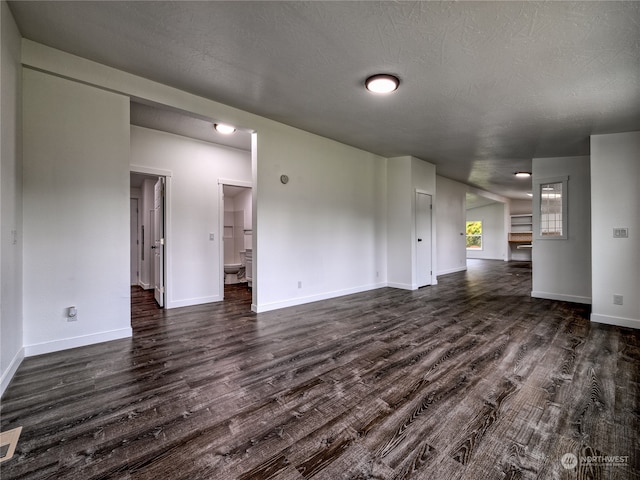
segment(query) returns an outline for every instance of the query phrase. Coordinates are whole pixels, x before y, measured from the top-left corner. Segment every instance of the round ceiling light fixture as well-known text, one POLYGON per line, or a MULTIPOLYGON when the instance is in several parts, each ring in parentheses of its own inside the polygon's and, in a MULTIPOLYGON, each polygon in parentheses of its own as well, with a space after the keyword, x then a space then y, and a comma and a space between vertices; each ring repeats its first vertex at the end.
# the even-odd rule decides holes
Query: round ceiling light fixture
POLYGON ((236 128, 230 125, 226 124, 219 124, 215 123, 214 127, 217 132, 226 135, 228 135, 236 132, 236 128))
POLYGON ((386 94, 390 93, 394 91, 398 88, 400 81, 396 76, 389 74, 378 74, 370 77, 366 79, 365 84, 366 87, 370 92, 380 94, 386 94))
POLYGON ((531 172, 527 172, 522 171, 518 172, 515 172, 514 176, 521 178, 526 178, 531 177, 531 172))

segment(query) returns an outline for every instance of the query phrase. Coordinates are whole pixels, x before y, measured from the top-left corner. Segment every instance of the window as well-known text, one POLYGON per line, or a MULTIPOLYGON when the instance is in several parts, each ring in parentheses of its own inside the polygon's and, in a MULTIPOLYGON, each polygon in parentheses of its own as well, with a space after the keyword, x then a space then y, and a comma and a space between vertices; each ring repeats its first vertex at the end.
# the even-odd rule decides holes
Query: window
POLYGON ((482 221, 466 221, 466 250, 482 250, 482 221))
POLYGON ((562 213, 562 182, 553 183, 541 184, 541 202, 540 217, 541 221, 540 228, 540 236, 563 236, 562 213))
POLYGON ((536 238, 541 239, 567 239, 567 177, 557 179, 550 179, 542 180, 536 184, 537 200, 537 211, 539 215, 539 224, 536 229, 536 238))

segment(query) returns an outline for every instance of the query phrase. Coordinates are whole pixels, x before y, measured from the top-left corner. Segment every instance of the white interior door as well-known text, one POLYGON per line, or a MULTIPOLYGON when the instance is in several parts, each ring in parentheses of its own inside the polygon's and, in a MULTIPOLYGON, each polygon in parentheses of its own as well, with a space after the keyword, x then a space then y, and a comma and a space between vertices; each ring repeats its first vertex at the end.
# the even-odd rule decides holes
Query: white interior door
POLYGON ((154 189, 153 231, 154 239, 154 243, 151 247, 154 253, 154 298, 160 307, 164 307, 164 296, 165 292, 164 279, 164 257, 165 253, 164 248, 165 247, 164 234, 164 178, 160 177, 155 184, 154 189))
POLYGON ((415 214, 416 232, 416 279, 418 288, 432 283, 432 242, 431 238, 432 216, 432 200, 431 195, 419 192, 416 192, 415 202, 416 206, 415 214))

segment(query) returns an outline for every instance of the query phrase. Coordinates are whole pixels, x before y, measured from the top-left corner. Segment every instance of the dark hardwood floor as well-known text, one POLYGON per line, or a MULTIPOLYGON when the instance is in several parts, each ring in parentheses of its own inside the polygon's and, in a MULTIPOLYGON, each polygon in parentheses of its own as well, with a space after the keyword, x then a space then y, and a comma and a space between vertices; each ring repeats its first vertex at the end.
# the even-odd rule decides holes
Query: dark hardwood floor
POLYGON ((261 314, 250 313, 250 294, 241 288, 229 293, 226 302, 169 310, 158 310, 145 292, 133 290, 133 338, 25 359, 1 401, 1 431, 24 426, 14 458, 0 465, 0 478, 9 479, 327 479, 640 479, 640 331, 589 323, 587 306, 530 298, 531 272, 528 262, 473 261, 467 271, 440 277, 439 284, 412 292, 387 288, 261 314))

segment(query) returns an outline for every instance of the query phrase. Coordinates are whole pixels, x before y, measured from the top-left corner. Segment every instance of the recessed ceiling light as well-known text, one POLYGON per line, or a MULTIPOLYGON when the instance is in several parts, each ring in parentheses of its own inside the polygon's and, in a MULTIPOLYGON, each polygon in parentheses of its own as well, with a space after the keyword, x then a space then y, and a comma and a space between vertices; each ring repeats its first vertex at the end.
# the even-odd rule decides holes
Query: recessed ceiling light
POLYGON ((517 177, 527 178, 531 176, 531 174, 530 172, 526 172, 520 171, 522 172, 516 172, 515 175, 517 177))
POLYGON ((388 74, 378 74, 370 77, 365 81, 365 85, 368 90, 373 93, 384 94, 393 92, 397 89, 400 81, 396 76, 388 74))
POLYGON ((234 133, 236 130, 236 128, 230 125, 224 124, 215 124, 215 130, 219 133, 227 135, 230 134, 234 133))

